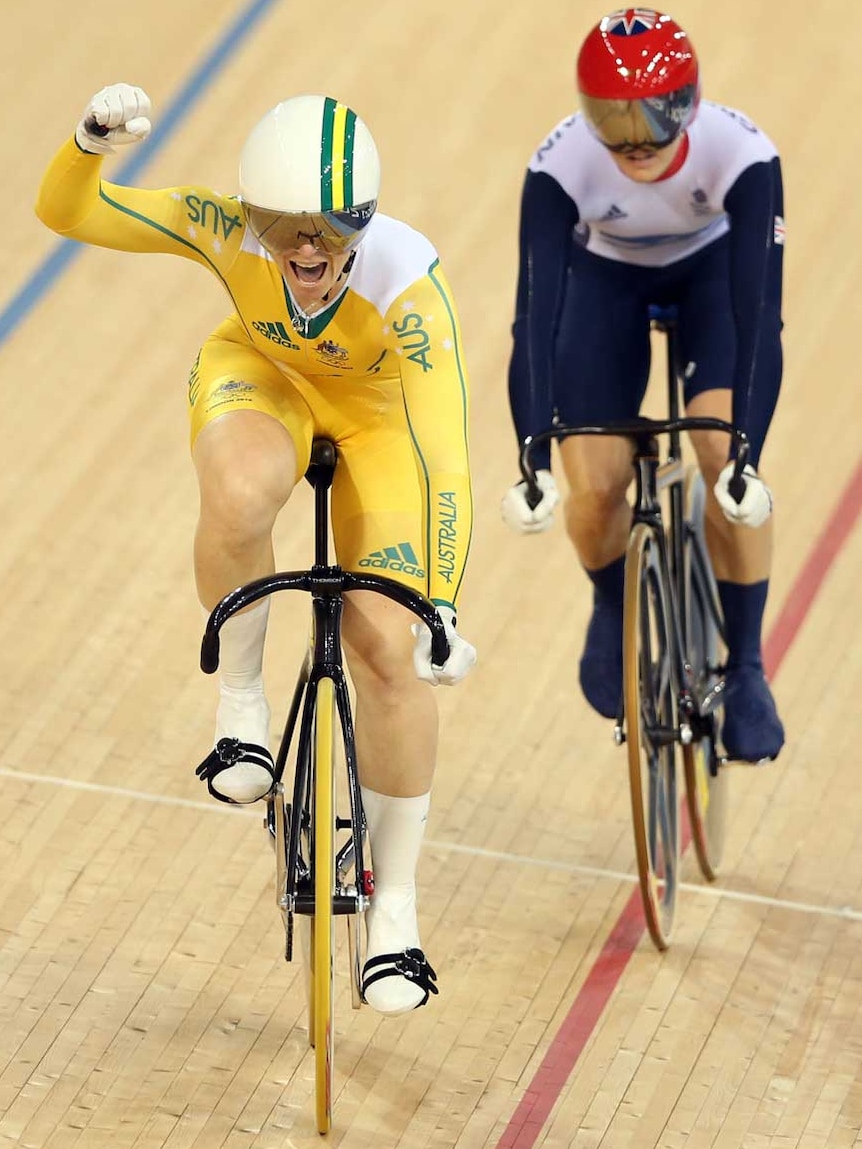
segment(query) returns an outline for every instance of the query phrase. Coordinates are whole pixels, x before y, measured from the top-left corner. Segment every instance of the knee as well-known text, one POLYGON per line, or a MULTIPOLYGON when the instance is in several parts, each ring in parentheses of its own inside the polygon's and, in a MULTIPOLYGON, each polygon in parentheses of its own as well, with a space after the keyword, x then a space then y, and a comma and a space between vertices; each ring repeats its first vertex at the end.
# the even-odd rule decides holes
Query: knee
POLYGON ((612 470, 605 472, 595 472, 582 477, 581 481, 571 488, 566 505, 567 518, 603 522, 615 514, 626 500, 627 491, 631 476, 631 471, 627 470, 624 475, 612 470))
POLYGON ((696 437, 692 436, 699 468, 703 477, 707 490, 711 492, 721 471, 728 462, 728 439, 726 435, 720 434, 701 434, 696 437))
POLYGON ((369 620, 352 618, 346 611, 342 631, 342 636, 351 676, 359 696, 372 691, 379 703, 395 705, 410 691, 422 685, 416 677, 412 664, 413 636, 406 621, 403 626, 377 626, 369 620))
POLYGON ((598 437, 575 438, 564 442, 560 447, 570 493, 566 505, 566 517, 569 524, 587 523, 600 526, 618 514, 626 502, 628 488, 633 477, 631 444, 624 440, 598 437))
POLYGON ((236 461, 226 466, 210 468, 200 479, 201 520, 215 527, 224 535, 235 539, 238 544, 271 532, 276 516, 289 497, 293 486, 293 476, 282 469, 261 464, 260 460, 248 461, 236 461))

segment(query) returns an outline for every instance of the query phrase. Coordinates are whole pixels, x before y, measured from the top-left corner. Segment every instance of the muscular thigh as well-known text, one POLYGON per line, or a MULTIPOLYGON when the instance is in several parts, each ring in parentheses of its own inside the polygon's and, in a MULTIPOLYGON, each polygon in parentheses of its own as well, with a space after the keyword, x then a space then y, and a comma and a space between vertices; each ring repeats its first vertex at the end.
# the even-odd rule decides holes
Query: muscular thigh
POLYGON ((554 358, 554 405, 561 421, 569 423, 602 423, 633 418, 638 414, 649 378, 651 355, 648 307, 655 277, 652 269, 626 265, 579 250, 574 253, 559 325, 554 358))
POLYGON ((339 442, 339 460, 334 481, 332 506, 333 532, 338 561, 347 569, 378 574, 393 578, 424 594, 428 593, 425 491, 420 482, 410 436, 401 410, 393 407, 387 415, 339 442))
POLYGON ((724 237, 680 266, 674 294, 679 316, 679 339, 684 378, 685 400, 689 406, 695 397, 709 391, 732 389, 736 355, 736 329, 731 300, 728 240, 724 237))
POLYGON ((359 385, 347 385, 343 379, 323 377, 289 378, 252 347, 213 336, 204 346, 190 378, 191 429, 193 442, 206 425, 229 411, 256 410, 274 417, 286 428, 297 450, 297 479, 306 473, 312 443, 314 436, 330 437, 337 445, 339 457, 332 490, 331 513, 337 561, 347 569, 387 575, 427 594, 427 576, 424 489, 420 483, 399 387, 390 381, 364 381, 359 385))
POLYGON ((288 432, 296 453, 296 480, 302 476, 307 468, 314 431, 314 420, 307 403, 291 380, 280 372, 269 360, 249 345, 214 336, 204 343, 189 378, 190 434, 193 447, 202 429, 226 413, 242 411, 256 411, 276 419, 288 432))

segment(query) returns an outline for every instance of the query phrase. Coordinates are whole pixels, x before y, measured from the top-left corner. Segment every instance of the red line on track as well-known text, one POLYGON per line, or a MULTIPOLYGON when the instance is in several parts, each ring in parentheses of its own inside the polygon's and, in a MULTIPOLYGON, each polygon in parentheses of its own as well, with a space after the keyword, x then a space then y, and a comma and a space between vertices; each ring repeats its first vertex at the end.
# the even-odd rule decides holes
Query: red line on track
MULTIPOLYGON (((569 1011, 523 1095, 497 1145, 497 1149, 530 1149, 536 1142, 579 1057, 583 1051, 645 930, 639 890, 636 886, 588 974, 569 1011)), ((862 510, 862 465, 861 461, 845 487, 832 515, 796 579, 764 644, 764 662, 770 679, 775 676, 801 628, 827 575, 846 542, 862 510)))
POLYGON ((834 511, 791 589, 764 645, 764 660, 768 675, 774 677, 801 627, 825 578, 851 532, 862 509, 862 459, 844 489, 834 511))

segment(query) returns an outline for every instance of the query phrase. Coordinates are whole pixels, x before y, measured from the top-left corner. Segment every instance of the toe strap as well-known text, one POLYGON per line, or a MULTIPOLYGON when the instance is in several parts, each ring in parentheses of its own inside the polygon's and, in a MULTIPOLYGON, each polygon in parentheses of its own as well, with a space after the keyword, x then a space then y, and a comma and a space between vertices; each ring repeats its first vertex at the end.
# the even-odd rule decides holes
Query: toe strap
POLYGON ((364 1001, 367 989, 376 982, 388 977, 402 977, 418 986, 424 993, 422 1000, 417 1003, 416 1009, 427 1003, 430 995, 440 993, 436 984, 437 975, 420 948, 408 948, 398 953, 382 954, 368 960, 363 967, 362 996, 364 1001))
POLYGON ((195 774, 201 781, 207 783, 209 793, 218 800, 232 804, 240 804, 213 789, 212 781, 224 771, 240 763, 247 763, 259 766, 269 772, 274 784, 275 776, 274 763, 270 752, 259 744, 243 742, 235 738, 221 738, 215 747, 196 769, 195 774))

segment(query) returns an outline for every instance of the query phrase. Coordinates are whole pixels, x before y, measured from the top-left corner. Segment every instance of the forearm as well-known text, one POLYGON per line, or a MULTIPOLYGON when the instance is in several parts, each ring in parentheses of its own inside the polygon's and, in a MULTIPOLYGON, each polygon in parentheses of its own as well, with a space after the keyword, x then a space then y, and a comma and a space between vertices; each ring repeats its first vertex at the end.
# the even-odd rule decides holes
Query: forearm
POLYGON ((65 142, 52 159, 42 179, 35 207, 36 215, 47 227, 61 235, 70 235, 80 230, 89 216, 98 205, 103 157, 83 152, 77 145, 73 137, 65 142))
MULTIPOLYGON (((577 206, 550 176, 530 172, 527 177, 522 197, 519 237, 519 267, 515 314, 512 330, 513 342, 508 374, 508 393, 513 424, 519 441, 548 428, 553 415, 552 370, 555 335, 567 270, 572 231, 579 218, 577 206)), ((543 448, 536 455, 537 467, 549 466, 550 448, 543 448)))
POLYGON ((737 354, 733 385, 733 423, 748 434, 752 445, 752 460, 756 465, 776 404, 782 375, 781 312, 783 238, 783 200, 780 167, 777 159, 770 164, 755 164, 741 176, 726 199, 731 221, 731 246, 730 251, 732 304, 737 328, 737 354))
POLYGON ((429 494, 429 517, 428 574, 429 596, 435 603, 456 607, 466 565, 472 532, 473 516, 472 494, 469 476, 464 469, 453 473, 436 472, 432 477, 429 494))

